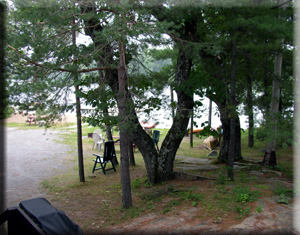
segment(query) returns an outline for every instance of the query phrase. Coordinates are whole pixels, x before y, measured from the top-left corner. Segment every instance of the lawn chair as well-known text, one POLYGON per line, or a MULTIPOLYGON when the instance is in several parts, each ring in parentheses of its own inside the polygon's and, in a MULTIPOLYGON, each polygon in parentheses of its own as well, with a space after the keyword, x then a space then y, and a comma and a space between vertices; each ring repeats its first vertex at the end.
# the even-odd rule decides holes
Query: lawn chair
POLYGON ((96 149, 99 150, 101 149, 102 143, 103 145, 105 141, 105 137, 104 139, 100 134, 96 133, 94 133, 93 132, 92 137, 94 141, 94 144, 92 149, 94 149, 94 148, 96 144, 96 149))
POLYGON ((154 130, 153 133, 152 139, 154 144, 156 147, 157 151, 159 151, 158 145, 160 133, 160 131, 156 130, 154 130))
POLYGON ((93 160, 95 163, 93 169, 93 174, 95 170, 103 169, 102 170, 105 175, 106 173, 106 171, 112 170, 116 171, 115 166, 113 160, 114 157, 116 157, 114 145, 114 143, 113 141, 109 141, 104 143, 104 152, 103 156, 96 154, 92 154, 97 158, 93 160), (109 161, 112 165, 112 167, 110 168, 106 168, 107 164, 109 161), (101 167, 96 168, 97 164, 100 164, 101 167))

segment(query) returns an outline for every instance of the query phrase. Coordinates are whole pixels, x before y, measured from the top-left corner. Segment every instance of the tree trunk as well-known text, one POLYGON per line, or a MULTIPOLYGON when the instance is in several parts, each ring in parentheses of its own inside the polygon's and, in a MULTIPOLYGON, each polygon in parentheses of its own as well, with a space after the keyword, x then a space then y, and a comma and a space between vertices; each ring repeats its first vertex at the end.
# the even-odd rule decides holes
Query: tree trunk
MULTIPOLYGON (((4 111, 6 106, 5 101, 7 93, 6 90, 5 69, 4 71, 5 61, 5 52, 4 48, 5 38, 6 9, 2 3, 0 3, 0 98, 1 106, 0 113, 0 156, 1 154, 0 161, 0 192, 3 194, 0 198, 0 213, 3 213, 6 209, 6 202, 4 194, 5 191, 7 172, 5 168, 6 162, 5 157, 5 149, 6 151, 5 140, 6 135, 5 133, 6 129, 5 124, 5 111, 4 111)), ((4 225, 2 224, 0 227, 0 234, 6 234, 4 225)))
MULTIPOLYGON (((274 68, 274 72, 275 76, 273 80, 272 87, 272 96, 270 114, 270 118, 268 122, 267 121, 268 128, 266 129, 270 130, 271 137, 271 141, 267 144, 266 150, 263 161, 263 164, 271 166, 273 166, 277 165, 276 161, 275 146, 276 148, 277 126, 277 116, 279 113, 280 90, 280 83, 279 78, 281 77, 282 67, 282 54, 281 54, 277 52, 275 56, 274 68)), ((280 0, 279 3, 280 8, 284 8, 285 10, 285 5, 283 0, 280 0)), ((281 39, 280 42, 280 47, 282 47, 285 39, 281 39)))
MULTIPOLYGON (((77 137, 78 155, 79 173, 80 182, 85 182, 84 169, 83 153, 82 142, 82 133, 81 116, 80 99, 76 94, 76 108, 77 126, 77 137)), ((74 91, 78 91, 79 90, 78 86, 76 86, 74 91)))
POLYGON ((174 103, 174 98, 172 85, 170 85, 170 89, 171 101, 171 105, 172 119, 174 122, 175 114, 175 110, 173 105, 174 103))
POLYGON ((247 77, 247 106, 246 110, 248 115, 249 124, 248 129, 248 147, 253 147, 254 145, 254 121, 253 106, 253 102, 252 85, 252 79, 250 74, 248 74, 247 77))
POLYGON ((278 77, 281 77, 282 55, 278 53, 275 57, 275 74, 276 76, 273 81, 272 88, 272 97, 270 114, 270 118, 267 124, 268 124, 268 128, 266 129, 270 130, 271 140, 271 141, 267 143, 266 151, 264 156, 263 163, 263 164, 271 166, 275 166, 277 164, 276 161, 275 149, 276 145, 277 127, 277 117, 279 110, 279 104, 280 92, 279 81, 278 77))
POLYGON ((193 99, 192 94, 186 94, 184 86, 185 82, 189 80, 192 63, 189 57, 189 50, 183 46, 179 47, 179 52, 177 60, 177 69, 175 79, 175 90, 177 94, 178 102, 177 109, 173 124, 162 144, 161 147, 158 160, 158 177, 159 181, 173 179, 174 175, 173 169, 173 165, 176 153, 184 136, 186 132, 190 116, 193 109, 193 99))
MULTIPOLYGON (((134 108, 134 103, 129 92, 126 91, 126 105, 132 107, 125 123, 131 125, 130 133, 132 140, 139 149, 143 157, 147 171, 148 181, 151 183, 156 183, 174 178, 173 165, 177 150, 186 132, 190 116, 190 112, 193 107, 193 103, 192 94, 188 94, 184 91, 192 89, 189 87, 185 87, 185 84, 189 79, 190 72, 192 63, 189 57, 190 54, 188 48, 183 48, 183 45, 179 45, 179 53, 177 63, 177 70, 174 83, 178 99, 177 106, 177 110, 175 115, 173 124, 162 144, 159 153, 157 151, 150 136, 144 131, 140 124, 134 108)), ((91 18, 85 21, 85 25, 88 27, 86 32, 93 40, 96 46, 100 46, 96 40, 96 32, 100 33, 102 29, 98 22, 98 18, 91 18)), ((118 77, 115 70, 111 69, 112 70, 106 70, 105 77, 105 83, 109 85, 114 94, 119 94, 118 77)), ((194 24, 186 23, 186 31, 184 37, 190 37, 190 35, 196 32, 196 28, 194 24)), ((107 50, 107 56, 102 57, 108 60, 109 57, 113 62, 112 55, 113 48, 107 50)), ((87 12, 96 10, 91 6, 85 6, 83 11, 87 12)), ((117 101, 120 98, 116 97, 117 101)), ((124 188, 126 185, 124 182, 124 188)))
POLYGON ((123 42, 119 40, 120 66, 118 70, 119 92, 117 96, 118 98, 119 121, 120 135, 120 141, 121 163, 121 174, 122 190, 122 194, 123 208, 127 208, 132 206, 131 187, 130 176, 129 165, 128 144, 129 146, 128 135, 128 128, 126 124, 126 120, 128 115, 126 104, 126 75, 125 53, 124 48, 123 42))
MULTIPOLYGON (((109 124, 105 123, 106 135, 106 136, 108 140, 113 140, 112 129, 112 128, 109 124)), ((103 82, 105 77, 103 74, 104 72, 102 70, 98 70, 98 74, 101 79, 100 82, 100 87, 103 82)), ((108 118, 110 116, 109 113, 107 106, 101 111, 103 111, 103 115, 108 118)), ((106 99, 101 97, 100 100, 101 103, 103 103, 107 104, 106 99)), ((104 64, 99 61, 98 60, 97 65, 100 67, 104 65, 104 64)), ((105 84, 104 85, 105 87, 105 84)), ((105 91, 105 88, 104 89, 105 91)))
POLYGON ((109 125, 107 124, 105 125, 106 131, 106 136, 108 140, 113 140, 112 129, 113 128, 109 125))
POLYGON ((208 122, 208 126, 211 126, 212 118, 212 101, 213 100, 209 99, 209 107, 208 122))
POLYGON ((248 126, 248 147, 250 147, 250 148, 254 146, 254 122, 253 103, 253 99, 252 76, 251 68, 250 64, 251 60, 250 61, 250 56, 246 56, 247 60, 247 70, 248 72, 246 76, 247 76, 247 102, 246 113, 248 116, 249 125, 248 126))
POLYGON ((193 148, 193 113, 192 111, 191 117, 191 121, 190 132, 191 130, 190 139, 190 147, 193 148))
POLYGON ((135 161, 133 147, 133 142, 131 141, 129 141, 129 147, 128 145, 129 151, 129 155, 130 165, 135 166, 135 161))
MULTIPOLYGON (((228 163, 228 159, 230 142, 230 117, 228 111, 226 107, 226 103, 225 101, 222 103, 216 102, 220 112, 220 117, 222 125, 223 132, 221 146, 218 158, 218 161, 224 163, 228 163)), ((235 137, 236 135, 235 144, 235 152, 234 161, 237 161, 242 159, 241 150, 241 138, 240 121, 238 116, 235 120, 235 137)))
POLYGON ((236 109, 236 59, 237 55, 236 51, 237 47, 235 39, 234 39, 232 44, 232 69, 231 73, 230 90, 231 109, 230 126, 230 139, 229 144, 228 165, 228 178, 232 180, 233 181, 234 180, 234 176, 233 169, 234 165, 233 164, 235 156, 237 155, 236 150, 236 124, 236 120, 238 116, 236 109))
POLYGON ((130 175, 129 165, 128 148, 128 141, 126 131, 122 130, 120 130, 120 142, 121 162, 121 174, 122 194, 122 198, 123 206, 124 208, 128 208, 132 206, 131 186, 130 175))
MULTIPOLYGON (((77 93, 79 90, 79 86, 77 85, 75 86, 76 102, 76 108, 77 128, 77 139, 78 155, 79 175, 80 182, 85 182, 84 169, 83 153, 82 142, 82 133, 81 114, 80 99, 77 94, 77 93)), ((76 47, 76 34, 74 30, 72 30, 72 42, 75 47, 76 47)), ((76 71, 74 74, 74 81, 77 82, 78 80, 78 74, 76 71)), ((75 20, 73 20, 73 24, 75 28, 75 20)), ((75 62, 75 57, 74 60, 75 62)))

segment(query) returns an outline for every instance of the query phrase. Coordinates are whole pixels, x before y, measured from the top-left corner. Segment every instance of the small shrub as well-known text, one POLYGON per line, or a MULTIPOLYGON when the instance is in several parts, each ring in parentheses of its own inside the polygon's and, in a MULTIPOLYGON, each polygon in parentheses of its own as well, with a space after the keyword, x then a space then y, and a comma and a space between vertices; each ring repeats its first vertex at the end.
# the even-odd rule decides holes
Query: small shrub
POLYGON ((238 205, 236 208, 236 212, 241 215, 249 215, 251 213, 251 209, 248 207, 244 208, 238 205))
POLYGON ((225 177, 224 174, 220 173, 219 172, 218 177, 216 183, 220 185, 224 185, 227 179, 226 175, 225 177))
POLYGON ((141 180, 137 178, 138 179, 136 179, 131 182, 131 186, 133 189, 140 188, 142 183, 142 181, 141 180))
POLYGON ((277 198, 277 202, 283 204, 289 204, 289 198, 284 194, 280 194, 280 196, 278 200, 277 198))
POLYGON ((256 191, 250 191, 248 187, 246 186, 239 186, 233 190, 234 195, 235 193, 236 201, 239 202, 252 202, 257 200, 257 197, 259 197, 259 193, 256 191))
POLYGON ((267 135, 267 130, 266 132, 265 127, 259 127, 261 128, 257 128, 255 134, 256 139, 260 141, 264 141, 266 139, 267 135))
POLYGON ((170 208, 165 208, 162 212, 162 214, 165 214, 170 211, 170 208))
POLYGON ((246 172, 242 171, 243 172, 240 172, 239 176, 240 180, 242 183, 246 183, 249 179, 248 178, 248 174, 246 172))
POLYGON ((255 211, 258 213, 262 213, 262 207, 261 206, 257 206, 259 207, 255 208, 255 211))
POLYGON ((293 189, 289 189, 283 186, 279 183, 277 183, 275 188, 274 191, 275 195, 282 195, 292 197, 293 195, 293 189))

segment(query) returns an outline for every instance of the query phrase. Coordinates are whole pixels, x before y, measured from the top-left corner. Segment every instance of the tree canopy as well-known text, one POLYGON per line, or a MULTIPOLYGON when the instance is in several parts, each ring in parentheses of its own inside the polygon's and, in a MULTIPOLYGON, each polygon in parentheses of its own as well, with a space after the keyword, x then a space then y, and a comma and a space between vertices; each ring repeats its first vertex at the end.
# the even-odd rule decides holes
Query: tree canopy
MULTIPOLYGON (((93 125, 105 124, 108 129, 115 124, 121 129, 124 142, 128 139, 136 144, 143 155, 149 182, 154 183, 174 178, 173 165, 177 150, 187 130, 187 126, 193 109, 197 109, 197 104, 193 99, 194 94, 208 97, 218 105, 223 130, 223 140, 218 160, 224 162, 241 159, 239 107, 243 105, 251 123, 255 122, 252 110, 261 110, 266 121, 270 109, 272 82, 277 75, 274 72, 274 61, 278 52, 284 57, 280 82, 280 116, 286 120, 291 119, 293 115, 292 68, 293 37, 292 33, 293 21, 293 13, 292 2, 286 2, 286 10, 282 9, 276 1, 225 1, 215 1, 211 3, 204 1, 88 1, 22 1, 16 0, 9 9, 7 22, 8 38, 6 46, 10 102, 37 110, 41 116, 45 115, 50 120, 54 120, 62 112, 74 109, 74 104, 69 104, 69 96, 74 93, 84 102, 94 108, 86 120, 93 125), (158 97, 166 86, 171 86, 178 99, 170 105, 176 109, 173 119, 173 124, 162 144, 158 153, 151 139, 141 127, 137 113, 140 110, 151 115, 152 111, 164 107, 165 100, 158 97), (72 41, 72 34, 75 30, 78 38, 82 35, 88 36, 91 40, 86 44, 77 40, 76 46, 72 41), (279 43, 284 37, 284 44, 279 43), (74 92, 74 86, 79 88, 74 92)), ((127 155, 128 151, 125 147, 121 154, 127 155)))

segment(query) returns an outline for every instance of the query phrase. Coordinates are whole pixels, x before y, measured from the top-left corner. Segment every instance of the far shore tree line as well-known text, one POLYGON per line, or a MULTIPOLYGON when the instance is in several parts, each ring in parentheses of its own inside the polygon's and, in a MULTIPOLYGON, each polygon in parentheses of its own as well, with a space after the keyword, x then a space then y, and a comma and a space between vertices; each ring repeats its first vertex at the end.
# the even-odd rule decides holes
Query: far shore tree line
POLYGON ((132 204, 130 184, 129 155, 130 147, 134 142, 143 156, 149 183, 153 184, 174 178, 173 166, 176 153, 188 128, 190 118, 203 104, 193 100, 194 94, 209 98, 217 105, 222 125, 223 139, 218 158, 219 162, 228 164, 228 177, 234 181, 233 161, 241 160, 241 132, 239 115, 247 114, 249 122, 248 131, 249 135, 248 146, 252 148, 254 144, 255 114, 259 111, 264 115, 257 135, 267 141, 266 152, 262 158, 264 165, 276 166, 275 148, 279 146, 283 147, 292 144, 292 121, 294 112, 292 58, 294 48, 293 41, 293 6, 291 1, 256 0, 234 1, 217 1, 209 4, 204 1, 175 1, 155 0, 151 1, 121 0, 105 1, 87 0, 75 1, 65 0, 33 1, 15 0, 11 6, 8 1, 7 18, 6 62, 7 67, 9 103, 25 108, 32 106, 42 115, 47 115, 49 124, 61 113, 76 108, 78 128, 78 152, 80 181, 84 182, 83 159, 81 137, 81 115, 80 103, 84 102, 94 108, 87 119, 92 126, 105 126, 108 139, 112 139, 111 128, 117 124, 120 131, 121 170, 122 194, 123 206, 129 208, 132 204), (158 152, 149 136, 142 127, 137 112, 142 110, 150 118, 152 111, 168 105, 172 114, 173 122, 158 152), (176 94, 177 99, 160 99, 158 95, 167 87, 176 94), (69 97, 75 91, 76 99, 76 107, 68 103, 69 97), (80 34, 90 37, 90 42, 86 44, 80 41, 80 34), (113 116, 110 110, 117 110, 118 116, 113 116))

